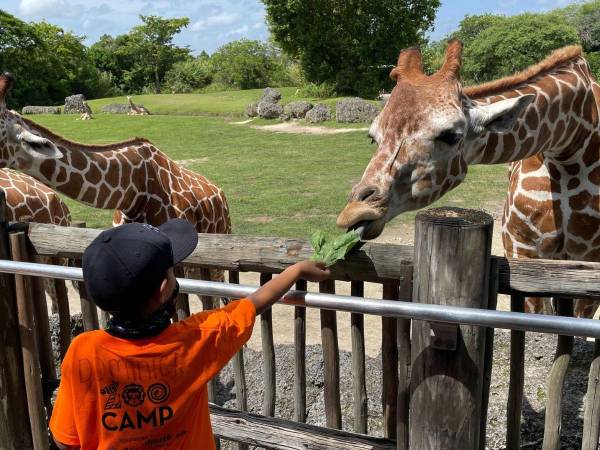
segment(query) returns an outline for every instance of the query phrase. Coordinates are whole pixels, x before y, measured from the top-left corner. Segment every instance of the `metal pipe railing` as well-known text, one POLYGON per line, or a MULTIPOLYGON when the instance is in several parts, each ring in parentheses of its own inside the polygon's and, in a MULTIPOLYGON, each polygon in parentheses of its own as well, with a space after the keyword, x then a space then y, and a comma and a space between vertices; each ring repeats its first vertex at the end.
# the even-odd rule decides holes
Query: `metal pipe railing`
MULTIPOLYGON (((457 324, 463 324, 517 330, 587 337, 600 338, 600 321, 596 320, 480 309, 415 303, 404 301, 396 301, 297 291, 290 291, 280 300, 282 304, 349 312, 457 324)), ((83 280, 82 270, 78 268, 4 260, 0 260, 0 272, 81 281, 83 280)), ((254 292, 259 286, 242 285, 190 279, 178 279, 181 292, 202 295, 232 298, 243 298, 254 292)))

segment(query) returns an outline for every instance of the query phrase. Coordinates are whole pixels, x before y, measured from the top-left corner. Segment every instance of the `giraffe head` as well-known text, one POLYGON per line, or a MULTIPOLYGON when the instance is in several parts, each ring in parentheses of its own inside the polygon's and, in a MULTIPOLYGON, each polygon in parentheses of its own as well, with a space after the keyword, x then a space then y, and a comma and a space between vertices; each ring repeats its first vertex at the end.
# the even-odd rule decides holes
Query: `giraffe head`
POLYGON ((377 146, 377 150, 366 168, 361 180, 353 188, 349 201, 338 217, 337 224, 343 228, 360 228, 363 239, 372 239, 381 234, 387 222, 401 213, 427 206, 461 183, 467 173, 468 151, 470 146, 483 135, 490 132, 502 133, 511 130, 519 114, 533 99, 532 95, 499 101, 493 104, 477 105, 463 94, 459 76, 462 52, 462 43, 456 39, 448 43, 443 66, 438 72, 430 76, 423 74, 420 50, 415 48, 403 50, 399 56, 397 64, 390 75, 396 84, 385 106, 370 127, 369 136, 377 146))
POLYGON ((36 161, 51 158, 61 158, 63 154, 52 140, 41 136, 16 112, 7 108, 6 103, 6 96, 13 82, 13 77, 8 73, 0 74, 0 168, 7 167, 25 171, 36 161))

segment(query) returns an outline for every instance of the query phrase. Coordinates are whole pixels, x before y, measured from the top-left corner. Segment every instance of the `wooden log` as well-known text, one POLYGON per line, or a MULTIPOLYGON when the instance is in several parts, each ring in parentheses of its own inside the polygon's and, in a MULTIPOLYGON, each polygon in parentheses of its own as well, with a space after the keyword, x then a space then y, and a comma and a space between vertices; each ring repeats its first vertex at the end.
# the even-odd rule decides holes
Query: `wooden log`
MULTIPOLYGON (((559 335, 557 338, 557 346, 555 356, 547 382, 547 397, 545 415, 544 436, 542 450, 558 450, 560 442, 561 416, 561 405, 564 389, 564 382, 573 349, 574 340, 574 336, 565 336, 559 335)), ((569 298, 556 298, 557 315, 573 317, 573 300, 569 298)))
MULTIPOLYGON (((367 434, 368 430, 368 399, 366 389, 365 350, 364 327, 364 314, 351 313, 351 330, 352 352, 352 370, 354 425, 354 430, 356 433, 367 434)), ((351 281, 351 295, 357 297, 364 297, 364 283, 359 281, 351 281)))
MULTIPOLYGON (((434 324, 421 321, 413 321, 411 393, 409 427, 409 448, 422 450, 446 448, 450 449, 475 450, 479 448, 485 344, 485 331, 479 327, 466 325, 456 326, 456 337, 455 350, 444 350, 433 348, 435 341, 431 336, 431 330, 435 330, 434 324)), ((488 303, 490 254, 492 237, 493 219, 484 212, 454 208, 436 208, 419 213, 416 218, 415 239, 415 257, 413 302, 479 308, 486 307, 488 303)))
MULTIPOLYGON (((2 320, 2 326, 0 330, 0 449, 21 449, 28 450, 33 449, 33 442, 28 409, 26 390, 23 371, 23 363, 15 289, 13 277, 4 273, 0 273, 0 316, 2 320)), ((0 259, 11 259, 8 231, 8 225, 6 221, 6 208, 5 193, 0 190, 0 259)))
MULTIPOLYGON (((176 320, 182 320, 190 316, 191 312, 190 311, 189 298, 188 294, 184 293, 179 293, 175 302, 176 320)), ((175 276, 179 278, 185 277, 184 269, 181 265, 177 265, 174 269, 175 276)))
MULTIPOLYGON (((339 348, 338 341, 336 311, 320 309, 321 327, 321 335, 324 365, 324 398, 326 419, 326 423, 329 428, 341 429, 342 425, 340 393, 339 372, 339 348)), ((335 294, 335 284, 334 280, 327 280, 319 283, 319 289, 321 293, 326 293, 335 294)))
POLYGON ((368 436, 274 418, 230 410, 214 405, 210 405, 212 426, 214 434, 226 439, 243 442, 257 447, 278 450, 304 450, 308 449, 333 450, 393 450, 395 446, 394 442, 387 439, 368 436))
MULTIPOLYGON (((494 349, 494 328, 486 328, 485 354, 484 365, 483 394, 482 392, 482 409, 480 429, 480 443, 479 450, 486 450, 487 428, 487 424, 489 401, 492 372, 494 349)), ((497 304, 498 280, 499 280, 497 260, 490 260, 488 304, 488 309, 492 310, 496 310, 497 304)))
POLYGON ((60 360, 62 361, 70 344, 71 340, 70 311, 68 295, 65 280, 54 279, 52 282, 54 284, 54 288, 57 301, 59 320, 59 348, 60 360))
MULTIPOLYGON (((217 396, 217 385, 216 381, 219 375, 217 375, 207 383, 208 398, 210 403, 215 403, 217 396)), ((200 296, 201 302, 203 306, 204 311, 210 310, 215 308, 213 297, 207 296, 200 296)), ((200 279, 205 280, 210 280, 210 270, 204 268, 199 271, 200 275, 200 279)))
MULTIPOLYGON (((261 332, 261 338, 264 376, 264 388, 263 411, 263 416, 274 416, 275 411, 276 393, 276 380, 275 357, 275 353, 273 336, 272 315, 272 311, 270 307, 260 315, 261 332)), ((261 273, 260 278, 260 284, 263 285, 272 279, 272 274, 261 273)))
MULTIPOLYGON (((42 389, 42 376, 35 332, 33 285, 30 278, 20 275, 15 275, 15 288, 19 321, 19 330, 22 349, 23 365, 30 423, 34 449, 49 449, 44 397, 42 389)), ((15 261, 28 261, 28 256, 26 236, 23 232, 10 235, 11 252, 15 261)))
MULTIPOLYGON (((516 330, 511 330, 510 335, 510 362, 509 389, 507 403, 507 423, 506 440, 507 450, 520 450, 521 423, 524 382, 524 367, 525 363, 524 359, 525 349, 525 332, 516 330)), ((511 312, 524 312, 525 297, 521 295, 515 294, 511 296, 511 312)))
MULTIPOLYGON (((238 410, 243 411, 248 411, 247 394, 247 386, 245 374, 244 355, 244 349, 243 347, 234 355, 232 364, 233 364, 234 379, 236 394, 236 405, 238 410)), ((239 272, 230 270, 228 279, 229 283, 235 284, 239 284, 239 272)), ((239 443, 237 447, 240 450, 247 450, 250 448, 245 444, 239 443)))
MULTIPOLYGON (((382 371, 383 375, 382 394, 382 406, 384 426, 384 437, 391 439, 396 439, 397 399, 398 377, 398 358, 397 335, 397 323, 396 318, 390 317, 382 317, 382 348, 381 352, 382 358, 382 371)), ((383 286, 383 293, 382 298, 386 300, 398 300, 399 296, 399 285, 396 283, 385 283, 383 286)))
MULTIPOLYGON (((305 423, 307 414, 306 409, 306 308, 298 306, 294 308, 294 351, 295 355, 294 368, 294 419, 296 422, 305 423)), ((296 289, 302 291, 307 291, 307 284, 306 280, 299 279, 296 284, 296 289)))
POLYGON ((591 364, 589 373, 588 386, 585 403, 584 420, 582 443, 582 450, 597 450, 600 437, 600 340, 596 338, 594 349, 594 358, 591 364))
MULTIPOLYGON (((409 450, 409 418, 410 396, 411 353, 411 319, 397 318, 397 325, 398 365, 398 384, 396 438, 397 450, 409 450)), ((412 299, 412 268, 405 266, 404 270, 406 273, 399 287, 399 295, 401 299, 412 299)))
MULTIPOLYGON (((307 240, 287 238, 261 237, 229 235, 202 234, 196 249, 186 260, 188 264, 230 270, 278 273, 287 267, 312 255, 312 248, 307 240)), ((498 261, 500 274, 499 293, 506 294, 520 293, 529 296, 551 297, 556 296, 568 296, 582 298, 600 298, 600 278, 596 275, 600 269, 600 263, 573 261, 518 259, 493 256, 498 261)), ((383 283, 392 280, 402 281, 404 266, 412 267, 414 250, 411 246, 371 243, 360 243, 345 260, 333 266, 332 279, 347 281, 353 280, 383 283)), ((86 229, 82 230, 46 224, 36 224, 29 225, 29 236, 39 255, 81 258, 84 249, 101 230, 86 229)))
MULTIPOLYGON (((88 295, 84 282, 78 282, 78 288, 79 292, 81 309, 84 331, 99 329, 99 323, 97 309, 95 304, 88 295)), ((77 229, 86 229, 86 223, 82 221, 73 221, 70 227, 61 227, 68 229, 75 233, 80 230, 74 231, 77 229)), ((73 257, 77 260, 76 265, 81 268, 81 258, 86 247, 90 244, 93 239, 91 240, 84 245, 78 257, 73 257)), ((66 242, 62 245, 69 245, 71 244, 66 242)), ((99 233, 94 233, 94 238, 99 233)))

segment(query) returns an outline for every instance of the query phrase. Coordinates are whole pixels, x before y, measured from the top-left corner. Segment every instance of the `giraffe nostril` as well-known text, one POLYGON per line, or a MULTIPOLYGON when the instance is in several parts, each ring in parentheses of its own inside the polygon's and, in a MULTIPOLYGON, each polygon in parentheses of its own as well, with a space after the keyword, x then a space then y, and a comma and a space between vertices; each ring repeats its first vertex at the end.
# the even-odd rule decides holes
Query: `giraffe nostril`
POLYGON ((375 196, 376 193, 378 192, 376 188, 372 186, 368 186, 360 190, 356 196, 356 200, 359 201, 367 201, 375 196))

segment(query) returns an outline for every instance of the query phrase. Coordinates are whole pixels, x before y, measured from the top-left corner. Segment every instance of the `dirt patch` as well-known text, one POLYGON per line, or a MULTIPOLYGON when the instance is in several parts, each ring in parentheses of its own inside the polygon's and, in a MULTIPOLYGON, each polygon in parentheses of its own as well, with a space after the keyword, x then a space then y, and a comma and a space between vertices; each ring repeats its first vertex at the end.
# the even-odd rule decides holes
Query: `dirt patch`
POLYGON ((190 159, 178 160, 176 162, 181 165, 185 167, 193 164, 200 163, 205 163, 209 161, 209 157, 202 157, 198 158, 194 158, 190 159))
POLYGON ((280 123, 271 125, 252 125, 251 128, 263 131, 277 132, 281 133, 302 134, 325 135, 330 135, 361 131, 368 131, 369 127, 361 128, 331 128, 320 126, 314 126, 302 125, 296 122, 288 122, 284 123, 280 123))
POLYGON ((246 222, 264 224, 273 222, 273 218, 269 216, 253 216, 255 217, 250 217, 245 219, 246 222))

